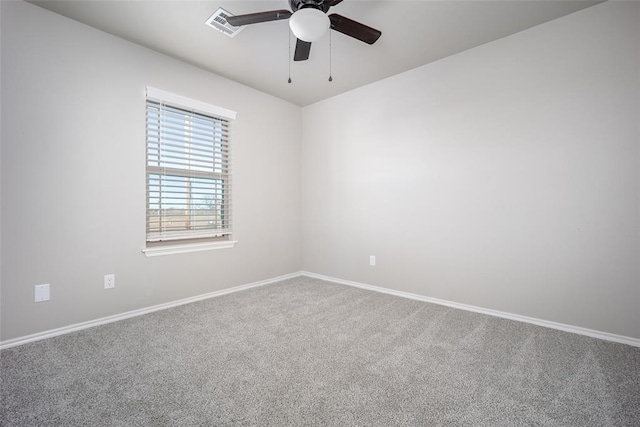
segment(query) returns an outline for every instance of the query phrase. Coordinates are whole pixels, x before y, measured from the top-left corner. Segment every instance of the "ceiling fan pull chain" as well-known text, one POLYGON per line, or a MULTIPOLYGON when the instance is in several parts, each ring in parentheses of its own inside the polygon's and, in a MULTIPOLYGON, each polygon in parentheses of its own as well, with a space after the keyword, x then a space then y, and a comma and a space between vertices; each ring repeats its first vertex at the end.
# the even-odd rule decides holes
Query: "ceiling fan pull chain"
POLYGON ((331 31, 329 31, 329 76, 328 81, 331 82, 333 81, 332 74, 332 44, 331 31))
POLYGON ((289 29, 290 28, 287 28, 288 42, 288 59, 287 57, 288 63, 288 84, 292 83, 291 74, 291 33, 289 29))

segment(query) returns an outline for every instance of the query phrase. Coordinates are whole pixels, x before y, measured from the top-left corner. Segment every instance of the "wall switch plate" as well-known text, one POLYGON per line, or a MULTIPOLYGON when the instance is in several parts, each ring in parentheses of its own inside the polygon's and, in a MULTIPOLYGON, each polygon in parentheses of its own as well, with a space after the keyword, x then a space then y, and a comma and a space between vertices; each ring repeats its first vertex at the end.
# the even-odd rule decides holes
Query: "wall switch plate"
POLYGON ((375 266, 376 264, 376 257, 374 256, 370 256, 370 262, 369 260, 370 266, 375 266))
POLYGON ((113 274, 108 274, 104 276, 104 289, 111 289, 115 287, 115 275, 113 274))
POLYGON ((34 294, 35 296, 34 300, 36 303, 50 300, 50 285, 48 284, 42 284, 40 285, 36 285, 34 294))

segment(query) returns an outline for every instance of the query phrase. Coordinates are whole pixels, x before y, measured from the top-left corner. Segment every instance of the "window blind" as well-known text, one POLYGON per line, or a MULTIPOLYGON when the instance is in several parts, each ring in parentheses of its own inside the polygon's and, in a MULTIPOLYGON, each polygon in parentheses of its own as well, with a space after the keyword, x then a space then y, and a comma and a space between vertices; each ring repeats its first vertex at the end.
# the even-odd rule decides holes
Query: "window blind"
POLYGON ((230 120, 190 107, 187 98, 180 98, 180 105, 160 99, 159 90, 150 94, 148 89, 146 109, 146 181, 147 209, 146 228, 147 242, 153 242, 208 238, 231 235, 232 218, 229 136, 230 120))

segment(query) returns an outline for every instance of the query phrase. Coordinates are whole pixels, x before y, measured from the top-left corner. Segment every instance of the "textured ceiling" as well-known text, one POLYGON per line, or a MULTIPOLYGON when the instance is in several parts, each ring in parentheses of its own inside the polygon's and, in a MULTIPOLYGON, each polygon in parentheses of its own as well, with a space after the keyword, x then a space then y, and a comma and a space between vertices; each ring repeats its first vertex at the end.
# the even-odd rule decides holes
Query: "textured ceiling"
MULTIPOLYGON (((383 34, 376 44, 368 45, 334 31, 331 35, 331 63, 333 82, 328 82, 330 63, 328 35, 312 45, 310 60, 292 63, 289 59, 289 30, 286 20, 249 25, 233 39, 203 24, 219 6, 235 15, 275 9, 288 9, 288 1, 157 1, 51 0, 30 2, 42 7, 130 41, 147 47, 301 106, 307 105, 509 35, 598 3, 593 1, 544 0, 528 1, 371 1, 347 0, 329 10, 381 30, 383 34), (290 66, 292 83, 287 83, 290 66)), ((296 45, 293 38, 290 50, 296 45)))

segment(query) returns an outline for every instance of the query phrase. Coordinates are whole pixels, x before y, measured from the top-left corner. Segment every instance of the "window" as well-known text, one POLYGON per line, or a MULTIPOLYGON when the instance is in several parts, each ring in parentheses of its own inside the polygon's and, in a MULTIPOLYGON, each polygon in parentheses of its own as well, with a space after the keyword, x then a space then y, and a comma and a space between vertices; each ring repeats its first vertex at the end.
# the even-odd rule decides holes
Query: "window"
POLYGON ((234 112, 152 88, 147 88, 146 115, 146 197, 147 201, 146 230, 147 247, 167 243, 173 244, 196 243, 230 239, 232 228, 232 198, 229 131, 230 121, 236 117, 234 112))

